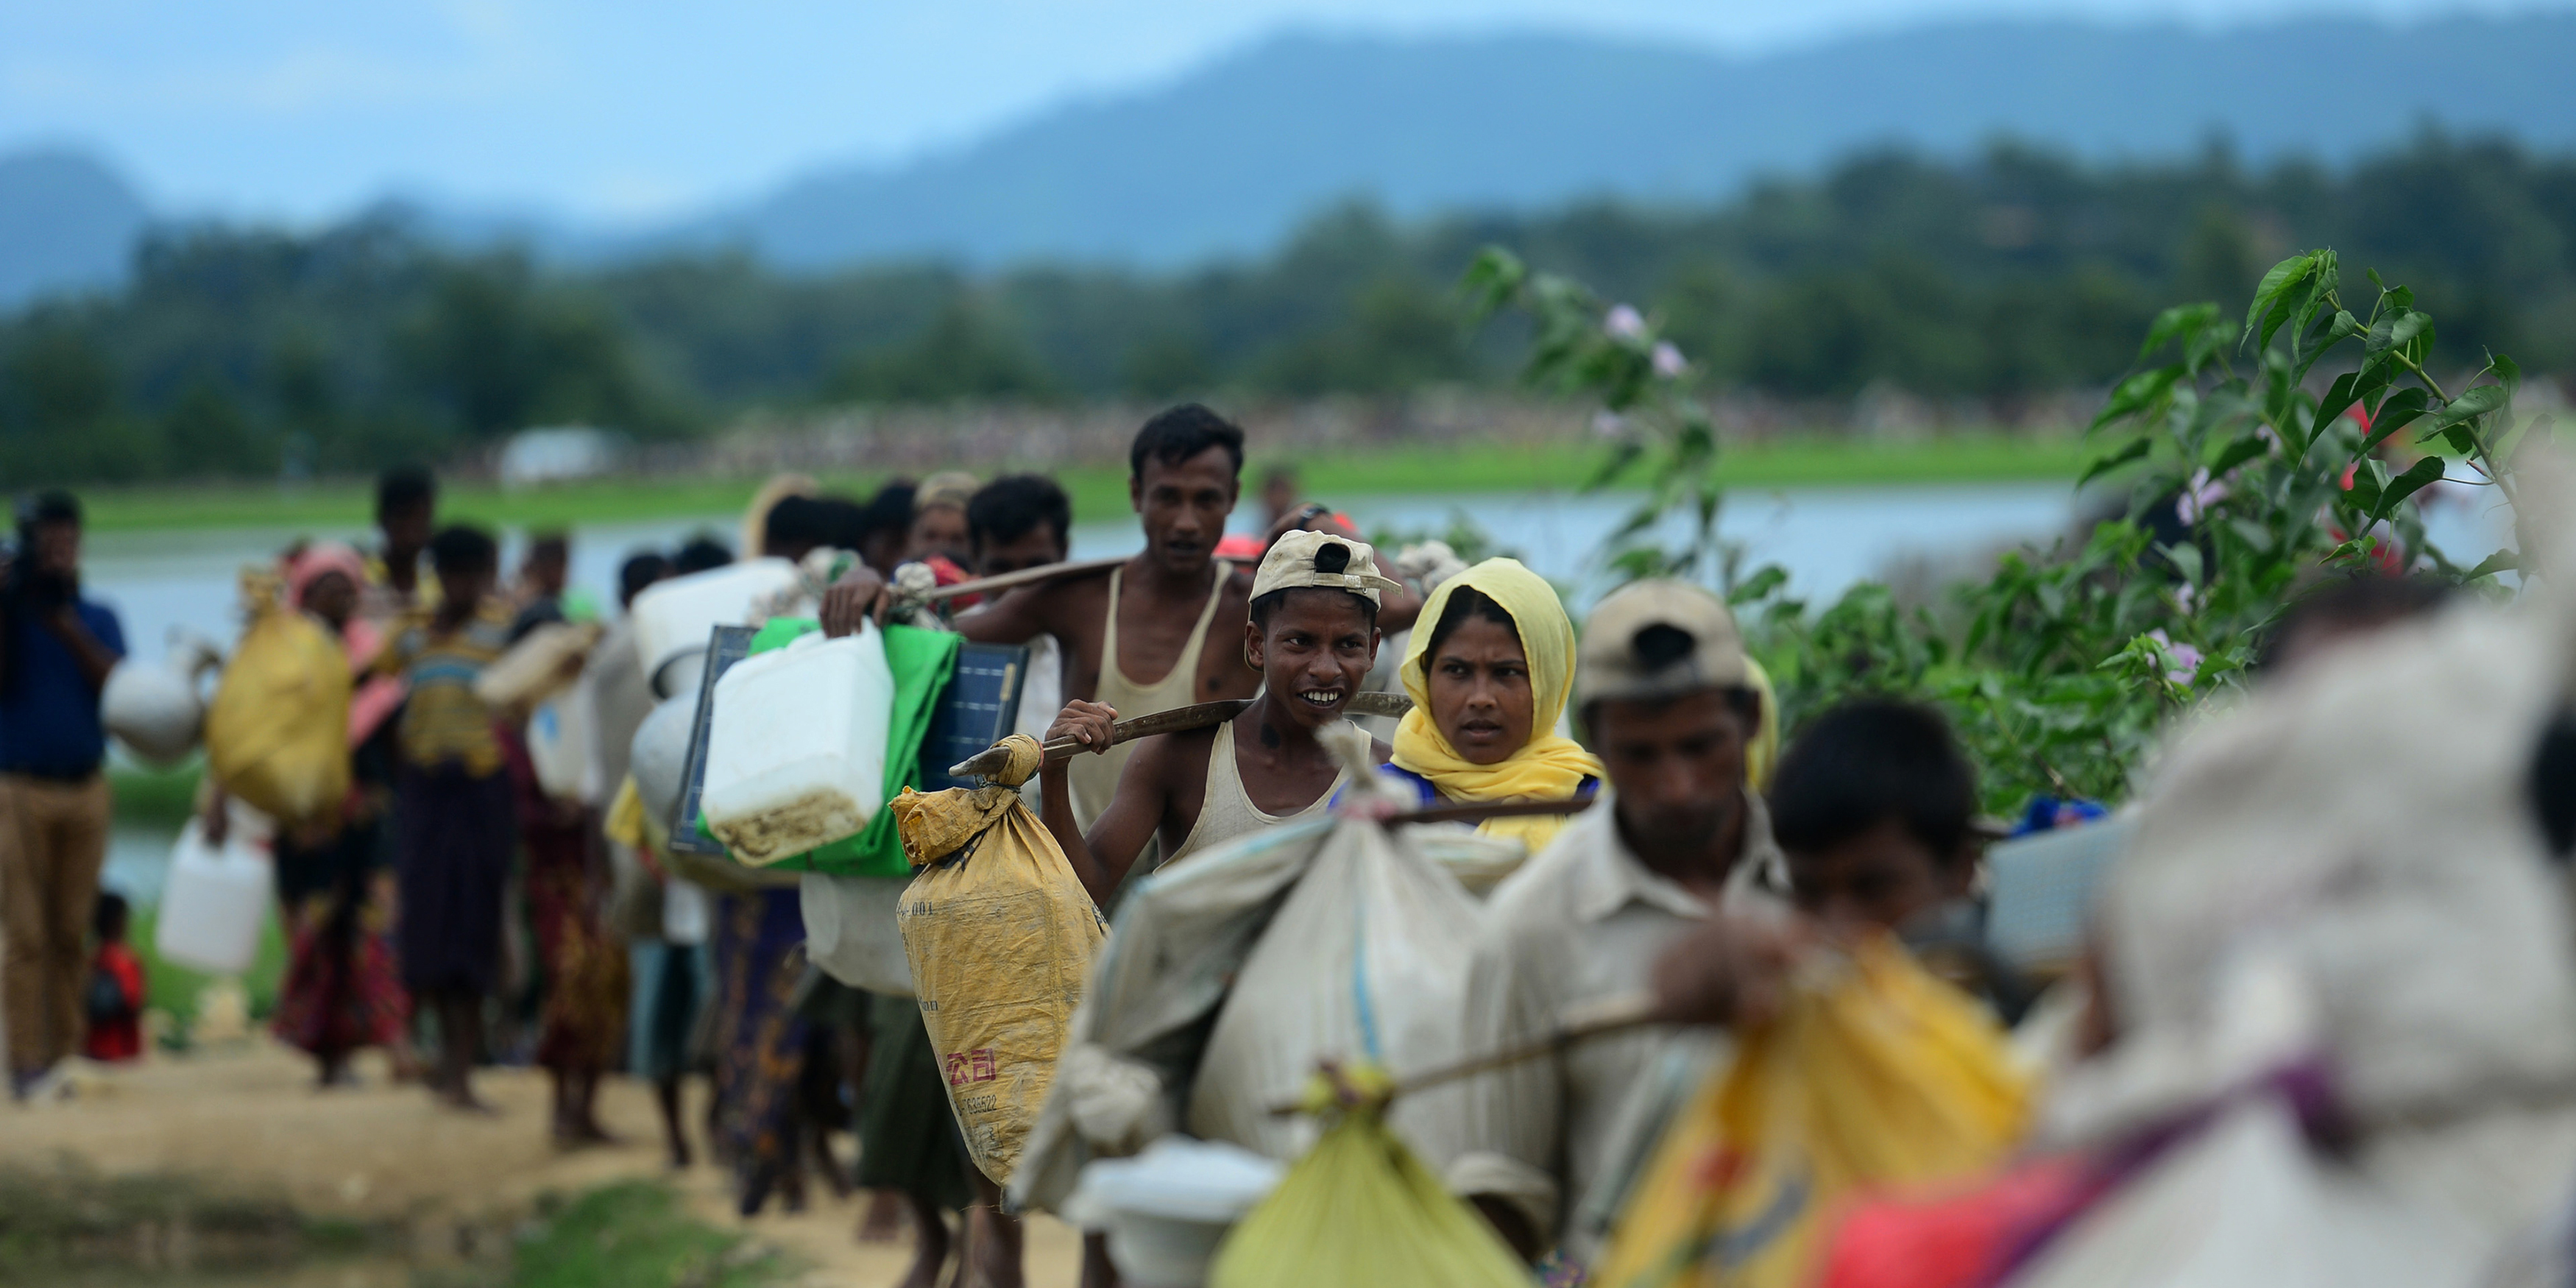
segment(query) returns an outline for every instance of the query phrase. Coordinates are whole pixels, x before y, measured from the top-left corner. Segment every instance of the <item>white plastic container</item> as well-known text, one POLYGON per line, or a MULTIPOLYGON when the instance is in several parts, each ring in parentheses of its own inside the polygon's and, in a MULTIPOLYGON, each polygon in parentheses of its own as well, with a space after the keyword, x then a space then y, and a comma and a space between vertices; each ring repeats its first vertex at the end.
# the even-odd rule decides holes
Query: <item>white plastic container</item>
POLYGON ((103 726, 140 759, 155 765, 174 765, 195 749, 201 738, 206 703, 198 688, 198 676, 221 662, 210 644, 182 630, 174 629, 169 653, 161 662, 119 661, 106 680, 101 693, 101 715, 103 726))
POLYGON ((587 689, 577 685, 538 704, 531 713, 526 729, 526 744, 535 776, 542 792, 551 799, 580 801, 590 759, 592 706, 587 689))
MULTIPOLYGON (((648 833, 657 833, 670 826, 684 787, 685 766, 697 707, 697 691, 693 688, 664 700, 639 725, 630 747, 630 770, 648 817, 648 833)), ((665 842, 657 836, 654 841, 658 848, 665 842)))
POLYGON ((856 834, 881 808, 887 740, 895 687, 879 631, 870 625, 857 634, 832 641, 812 633, 784 648, 745 659, 728 670, 716 684, 700 810, 711 832, 745 864, 768 864, 856 834))
POLYGON ((896 918, 896 909, 910 885, 910 878, 843 876, 808 871, 801 879, 800 904, 808 960, 837 981, 871 993, 907 997, 914 996, 914 980, 896 918))
POLYGON ((198 820, 192 818, 184 827, 173 852, 157 915, 156 948, 162 958, 215 975, 239 975, 251 966, 274 894, 270 862, 235 835, 219 848, 206 843, 198 820))
POLYGON ((1106 1231, 1109 1255, 1125 1282, 1138 1288, 1200 1288, 1223 1238, 1238 1221, 1274 1189, 1286 1170, 1283 1164, 1230 1144, 1175 1135, 1159 1138, 1134 1157, 1097 1160, 1084 1167, 1076 1190, 1065 1205, 1067 1218, 1087 1229, 1106 1231))
POLYGON ((655 583, 640 593, 629 609, 640 659, 647 681, 655 684, 655 693, 667 694, 676 690, 662 682, 661 670, 680 658, 702 654, 716 626, 751 624, 754 602, 798 584, 796 565, 782 558, 759 558, 655 583))

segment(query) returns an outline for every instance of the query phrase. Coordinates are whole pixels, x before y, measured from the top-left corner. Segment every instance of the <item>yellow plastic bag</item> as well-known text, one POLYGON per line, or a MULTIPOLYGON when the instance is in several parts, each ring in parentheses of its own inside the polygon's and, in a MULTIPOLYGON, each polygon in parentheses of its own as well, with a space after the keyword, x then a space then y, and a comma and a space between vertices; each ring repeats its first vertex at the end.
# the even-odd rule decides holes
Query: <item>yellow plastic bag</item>
POLYGON ((1333 1086, 1320 1077, 1307 1093, 1309 1107, 1338 1117, 1273 1190, 1225 1239, 1209 1272, 1209 1288, 1506 1288, 1530 1288, 1532 1275, 1475 1210, 1447 1190, 1383 1122, 1389 1079, 1376 1069, 1360 1068, 1342 1074, 1343 1090, 1357 1091, 1357 1105, 1336 1106, 1333 1086))
POLYGON ((313 821, 340 804, 349 787, 348 712, 353 685, 350 665, 339 641, 314 619, 282 602, 282 588, 275 573, 256 568, 244 572, 241 584, 253 616, 223 674, 205 720, 205 740, 210 770, 232 794, 284 824, 313 821))
POLYGON ((976 1166, 997 1183, 1007 1183, 1043 1102, 1095 952, 1107 934, 1096 908, 1051 836, 1008 785, 925 794, 907 789, 891 803, 904 850, 919 870, 895 914, 927 1029, 947 1081, 951 1106, 976 1166))
POLYGON ((1811 1262, 1837 1203, 1858 1188, 1967 1179, 2003 1161, 2024 1130, 2030 1093, 1998 1025, 1970 998, 1924 971, 1897 943, 1883 936, 1863 943, 1823 981, 1801 982, 1778 1021, 1749 1035, 1733 1064, 1712 1077, 1668 1129, 1616 1224, 1591 1281, 1607 1288, 1799 1288, 1811 1279, 1811 1262))

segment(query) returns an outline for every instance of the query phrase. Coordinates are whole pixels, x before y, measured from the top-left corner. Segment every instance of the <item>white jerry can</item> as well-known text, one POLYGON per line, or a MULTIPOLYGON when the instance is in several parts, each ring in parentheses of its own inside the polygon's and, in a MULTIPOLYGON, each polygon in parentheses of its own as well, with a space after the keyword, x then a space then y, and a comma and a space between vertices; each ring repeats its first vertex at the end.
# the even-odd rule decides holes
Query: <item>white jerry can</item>
POLYGON ((800 583, 796 565, 783 558, 763 557, 658 582, 640 592, 629 609, 641 665, 656 693, 667 695, 678 690, 661 675, 664 669, 680 659, 701 655, 708 646, 711 631, 718 626, 750 624, 754 602, 800 583))
POLYGON ((576 685, 538 704, 530 714, 526 730, 526 745, 539 787, 546 796, 560 800, 584 800, 592 737, 592 703, 587 686, 576 685))
POLYGON ((895 912, 910 884, 910 877, 844 876, 808 871, 801 878, 800 903, 808 960, 835 980, 871 993, 904 997, 916 996, 914 982, 895 912))
POLYGON ((199 820, 192 818, 184 827, 175 846, 159 905, 155 934, 157 953, 164 959, 215 975, 239 975, 251 967, 274 894, 270 862, 235 834, 220 847, 206 843, 199 820))
POLYGON ((196 748, 201 740, 205 705, 197 679, 222 661, 212 645, 181 628, 173 628, 168 656, 161 662, 119 661, 102 687, 100 706, 103 726, 140 759, 157 766, 175 765, 196 748))
POLYGON ((886 747, 895 687, 880 631, 870 624, 855 635, 830 641, 815 633, 733 665, 715 685, 700 809, 710 831, 746 864, 768 864, 857 834, 882 807, 886 747))

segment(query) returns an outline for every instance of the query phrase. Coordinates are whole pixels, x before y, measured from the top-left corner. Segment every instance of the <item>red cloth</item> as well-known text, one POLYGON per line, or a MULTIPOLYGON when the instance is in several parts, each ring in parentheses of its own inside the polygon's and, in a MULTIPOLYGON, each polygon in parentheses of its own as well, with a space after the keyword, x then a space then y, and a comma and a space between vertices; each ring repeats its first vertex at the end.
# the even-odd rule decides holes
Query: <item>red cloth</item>
POLYGON ((1832 1234, 1818 1288, 1987 1288, 2005 1281, 2033 1253, 2103 1194, 2112 1180, 2104 1170, 2077 1156, 2056 1156, 2027 1162, 1980 1188, 1947 1196, 1866 1200, 1853 1206, 1832 1234))
POLYGON ((590 866, 586 818, 548 799, 539 787, 522 738, 505 727, 502 741, 518 799, 525 902, 545 989, 535 1061, 547 1069, 597 1072, 611 1067, 622 1049, 631 989, 625 945, 610 939, 600 913, 603 892, 590 866))
MULTIPOLYGON (((957 585, 973 578, 962 566, 942 555, 931 554, 920 561, 932 570, 936 585, 942 587, 957 585)), ((983 603, 981 595, 965 595, 951 598, 947 602, 950 612, 960 612, 983 603)))
POLYGON ((144 967, 138 955, 122 941, 102 945, 92 963, 93 976, 103 975, 113 982, 120 1004, 108 1010, 97 1006, 101 998, 92 996, 82 1053, 91 1060, 120 1061, 140 1058, 143 1049, 139 1020, 145 997, 144 967))
POLYGON ((375 896, 372 873, 336 878, 331 887, 283 910, 292 942, 272 1029, 286 1043, 320 1057, 340 1056, 369 1045, 392 1047, 401 1039, 411 1020, 411 1000, 401 983, 391 941, 389 912, 375 896))

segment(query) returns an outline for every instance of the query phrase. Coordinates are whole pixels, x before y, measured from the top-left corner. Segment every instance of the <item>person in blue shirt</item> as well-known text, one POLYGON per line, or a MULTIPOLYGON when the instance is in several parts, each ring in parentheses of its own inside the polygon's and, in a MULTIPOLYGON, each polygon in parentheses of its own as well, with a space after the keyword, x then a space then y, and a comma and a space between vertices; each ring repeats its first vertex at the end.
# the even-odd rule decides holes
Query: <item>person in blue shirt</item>
POLYGON ((113 610, 81 597, 79 575, 82 512, 75 497, 48 491, 21 505, 18 548, 0 578, 0 915, 5 915, 5 960, 0 960, 0 1015, 5 1015, 12 1093, 21 1097, 63 1057, 79 1049, 83 1035, 82 987, 87 961, 86 938, 111 822, 109 789, 101 772, 107 739, 100 712, 100 689, 126 650, 121 628, 113 610))

